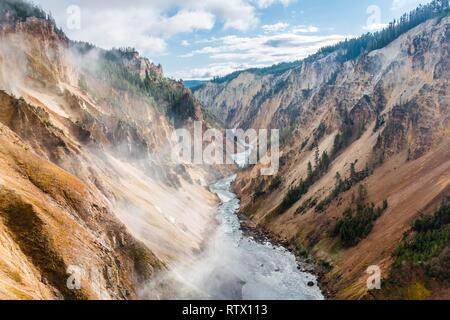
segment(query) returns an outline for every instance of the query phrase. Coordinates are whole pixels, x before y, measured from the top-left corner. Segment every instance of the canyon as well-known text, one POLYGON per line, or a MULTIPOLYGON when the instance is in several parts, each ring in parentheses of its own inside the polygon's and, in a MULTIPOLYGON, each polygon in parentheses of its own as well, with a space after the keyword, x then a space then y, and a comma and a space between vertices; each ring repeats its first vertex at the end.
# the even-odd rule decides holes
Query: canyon
MULTIPOLYGON (((0 12, 0 299, 324 299, 449 299, 448 205, 450 197, 450 17, 447 13, 428 19, 402 32, 387 44, 347 59, 349 49, 338 47, 325 49, 303 60, 267 69, 245 70, 189 88, 181 82, 165 77, 162 65, 156 65, 132 48, 104 50, 88 43, 71 41, 42 10, 17 11, 10 0, 0 12), (238 129, 279 129, 279 169, 274 175, 262 175, 264 162, 248 165, 238 152, 227 165, 176 162, 171 155, 177 143, 172 137, 178 128, 192 134, 214 130, 238 129), (399 258, 398 252, 409 250, 408 243, 421 231, 441 227, 442 240, 433 252, 415 264, 399 258), (381 269, 383 290, 367 290, 368 268, 375 266, 381 269), (68 278, 78 280, 78 290, 69 289, 68 278), (439 223, 430 222, 432 212, 439 223)), ((248 148, 254 141, 240 141, 240 150, 248 148)), ((236 143, 227 139, 221 146, 236 143)), ((269 147, 267 157, 274 155, 269 147)))
POLYGON ((176 126, 184 125, 187 129, 194 120, 203 121, 200 106, 180 83, 163 77, 162 69, 132 50, 102 50, 88 44, 70 41, 51 21, 33 16, 20 19, 12 14, 0 26, 0 108, 1 221, 0 298, 39 299, 69 298, 78 299, 129 299, 138 297, 140 285, 167 268, 175 260, 189 261, 202 246, 205 236, 216 223, 213 216, 218 200, 206 187, 220 172, 207 167, 173 164, 170 160, 171 133, 176 126), (72 291, 66 288, 67 271, 72 265, 82 270, 99 270, 93 281, 81 281, 82 290, 72 291))
MULTIPOLYGON (((367 294, 367 268, 374 265, 380 267, 384 279, 388 278, 394 261, 392 255, 413 221, 423 212, 429 212, 449 196, 450 186, 449 66, 450 19, 446 17, 431 19, 402 34, 386 46, 342 63, 342 49, 331 50, 300 62, 296 66, 280 72, 244 71, 207 83, 195 90, 195 96, 211 114, 224 121, 224 126, 260 129, 281 128, 280 171, 276 177, 262 177, 258 172, 260 166, 252 166, 240 172, 232 189, 241 199, 241 215, 248 219, 251 226, 261 229, 290 246, 300 254, 313 257, 322 273, 322 283, 334 297, 344 299, 371 298, 367 294), (385 200, 385 210, 373 224, 373 229, 355 245, 346 245, 334 234, 336 223, 355 201, 355 196, 362 187, 366 194, 365 201, 381 208, 385 200)), ((448 294, 448 286, 444 285, 428 295, 437 297, 448 294)), ((421 289, 424 281, 419 275, 404 286, 419 284, 421 289)))

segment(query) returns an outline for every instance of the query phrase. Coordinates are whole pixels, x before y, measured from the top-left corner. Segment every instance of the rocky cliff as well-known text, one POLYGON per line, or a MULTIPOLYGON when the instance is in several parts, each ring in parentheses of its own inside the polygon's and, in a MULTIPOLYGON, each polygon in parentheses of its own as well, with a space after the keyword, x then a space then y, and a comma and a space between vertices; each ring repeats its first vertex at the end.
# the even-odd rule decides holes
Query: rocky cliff
MULTIPOLYGON (((360 298, 366 296, 367 268, 372 265, 380 266, 384 280, 388 278, 393 260, 392 254, 420 212, 430 212, 450 193, 450 89, 449 85, 450 17, 431 19, 402 34, 384 47, 343 62, 341 49, 318 54, 281 73, 262 74, 244 70, 230 80, 211 82, 196 90, 195 95, 210 112, 223 121, 227 127, 281 129, 281 169, 276 177, 263 177, 259 175, 259 165, 248 168, 239 174, 233 189, 241 196, 242 212, 252 225, 261 227, 277 238, 289 244, 300 253, 313 256, 324 273, 323 282, 333 296, 340 298, 360 298)), ((426 297, 442 297, 448 285, 435 286, 427 292, 426 297)), ((419 288, 426 287, 424 278, 411 279, 420 284, 419 288)))
POLYGON ((161 66, 155 65, 131 49, 103 50, 89 44, 70 41, 42 11, 26 11, 2 4, 0 14, 0 194, 0 299, 138 299, 140 290, 154 276, 180 261, 189 262, 202 245, 206 234, 215 224, 211 213, 217 201, 205 186, 216 173, 205 167, 176 164, 171 161, 171 134, 178 125, 190 128, 193 121, 203 121, 203 115, 199 104, 182 84, 165 78, 161 66), (79 281, 78 289, 66 284, 79 281))

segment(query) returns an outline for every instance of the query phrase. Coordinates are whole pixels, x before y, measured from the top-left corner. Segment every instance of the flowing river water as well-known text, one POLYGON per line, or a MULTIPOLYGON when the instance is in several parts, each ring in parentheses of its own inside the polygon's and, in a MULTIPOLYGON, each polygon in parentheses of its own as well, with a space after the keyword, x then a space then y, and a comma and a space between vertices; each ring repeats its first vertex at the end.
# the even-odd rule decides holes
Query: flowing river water
POLYGON ((217 217, 219 225, 207 247, 204 254, 196 264, 197 271, 202 271, 202 279, 191 279, 194 286, 202 293, 200 298, 229 299, 247 299, 251 300, 266 299, 320 299, 324 298, 317 284, 316 276, 299 270, 295 256, 285 248, 266 242, 257 241, 253 237, 245 235, 241 229, 239 220, 236 213, 239 208, 239 201, 235 194, 230 191, 230 186, 236 177, 235 175, 216 182, 210 187, 211 191, 217 194, 222 203, 218 209, 217 217), (308 282, 313 282, 315 286, 308 286, 308 282))
POLYGON ((221 203, 216 212, 217 226, 212 230, 204 247, 190 262, 171 266, 170 271, 146 286, 141 294, 145 299, 186 299, 207 300, 211 299, 236 300, 319 300, 324 298, 317 284, 317 280, 314 275, 299 270, 295 256, 283 247, 271 243, 267 240, 256 239, 242 231, 237 213, 240 203, 236 195, 230 191, 230 187, 237 175, 234 175, 216 182, 209 189, 220 197, 221 203))

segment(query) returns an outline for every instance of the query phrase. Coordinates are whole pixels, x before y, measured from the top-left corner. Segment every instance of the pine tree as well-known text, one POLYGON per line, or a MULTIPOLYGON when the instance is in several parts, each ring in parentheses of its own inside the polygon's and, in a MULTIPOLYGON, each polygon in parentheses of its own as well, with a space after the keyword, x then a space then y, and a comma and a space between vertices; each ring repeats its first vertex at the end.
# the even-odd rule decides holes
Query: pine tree
POLYGON ((309 160, 307 170, 307 174, 308 180, 312 179, 313 175, 313 171, 311 162, 309 160))
POLYGON ((350 165, 350 179, 352 179, 352 180, 356 178, 356 173, 355 164, 353 161, 350 165))
POLYGON ((325 173, 328 169, 330 164, 330 159, 326 150, 325 150, 322 155, 320 162, 320 172, 321 174, 325 173))
POLYGON ((340 184, 341 186, 342 180, 341 176, 339 172, 340 171, 336 172, 335 179, 335 189, 339 189, 340 184))
POLYGON ((319 154, 319 149, 317 143, 315 146, 315 153, 314 157, 315 165, 315 169, 317 170, 319 166, 319 159, 320 161, 319 154))

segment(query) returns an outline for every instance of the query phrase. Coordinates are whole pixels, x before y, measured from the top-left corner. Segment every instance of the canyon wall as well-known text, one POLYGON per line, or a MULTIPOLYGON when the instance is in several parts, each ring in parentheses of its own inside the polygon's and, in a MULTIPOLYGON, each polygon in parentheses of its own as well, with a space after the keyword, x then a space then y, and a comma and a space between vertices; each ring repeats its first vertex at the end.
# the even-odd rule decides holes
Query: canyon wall
MULTIPOLYGON (((403 235, 421 212, 431 212, 444 199, 450 195, 450 81, 450 20, 448 16, 429 20, 401 35, 385 47, 344 62, 339 59, 342 54, 341 49, 317 55, 280 74, 272 73, 262 74, 244 70, 228 81, 214 81, 204 85, 195 91, 195 95, 208 111, 224 121, 224 126, 260 129, 279 129, 281 138, 281 169, 276 177, 259 176, 260 165, 249 167, 238 175, 234 188, 241 198, 242 213, 253 226, 261 227, 299 252, 314 257, 323 274, 323 283, 332 296, 339 298, 366 298, 367 268, 372 265, 380 266, 384 280, 388 278, 393 261, 392 254, 402 240, 403 235), (364 195, 364 203, 384 209, 380 217, 369 223, 367 231, 350 245, 346 245, 336 234, 337 221, 342 218, 358 197, 359 189, 364 195)), ((447 289, 446 285, 432 289, 430 296, 438 297, 447 289)))

